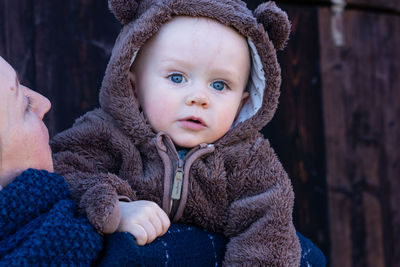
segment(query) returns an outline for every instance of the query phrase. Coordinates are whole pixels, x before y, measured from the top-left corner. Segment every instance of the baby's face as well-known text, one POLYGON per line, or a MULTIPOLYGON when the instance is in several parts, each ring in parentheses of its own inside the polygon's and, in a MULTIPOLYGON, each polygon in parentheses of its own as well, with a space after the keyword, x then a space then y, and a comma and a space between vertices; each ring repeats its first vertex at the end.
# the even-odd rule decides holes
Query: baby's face
POLYGON ((4 187, 17 175, 28 168, 45 169, 49 171, 53 171, 53 164, 49 142, 49 136, 48 131, 42 120, 44 116, 50 108, 50 103, 48 99, 41 95, 20 84, 13 68, 0 56, 0 151, 1 155, 0 160, 0 186, 4 187))
POLYGON ((210 19, 186 17, 176 17, 161 28, 157 35, 147 42, 138 55, 133 66, 132 84, 137 95, 141 106, 149 122, 156 131, 166 132, 171 137, 175 144, 184 147, 193 147, 201 143, 211 143, 219 139, 229 130, 241 106, 249 94, 244 91, 250 71, 250 55, 246 39, 232 29, 210 19))

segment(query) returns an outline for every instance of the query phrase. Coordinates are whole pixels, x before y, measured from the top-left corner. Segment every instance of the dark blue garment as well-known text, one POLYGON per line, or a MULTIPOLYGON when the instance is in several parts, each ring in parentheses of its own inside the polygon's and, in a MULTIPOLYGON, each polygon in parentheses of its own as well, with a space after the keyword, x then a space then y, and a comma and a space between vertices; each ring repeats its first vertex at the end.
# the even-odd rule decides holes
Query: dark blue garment
MULTIPOLYGON (((106 237, 104 256, 100 265, 103 266, 172 266, 170 267, 183 266, 193 267, 200 266, 222 266, 225 251, 225 247, 228 241, 223 235, 215 233, 211 233, 203 229, 193 226, 189 226, 182 224, 172 224, 167 233, 153 242, 145 246, 137 246, 134 237, 128 233, 116 233, 106 237)), ((326 265, 326 261, 324 256, 320 250, 308 239, 298 233, 299 238, 302 250, 301 261, 301 267, 317 267, 326 265)))
POLYGON ((102 248, 102 238, 89 223, 87 219, 76 214, 76 208, 70 197, 69 190, 63 178, 57 174, 30 169, 20 175, 0 192, 0 266, 90 266, 98 256, 102 248))
POLYGON ((117 233, 106 237, 104 256, 100 266, 196 266, 221 266, 225 251, 225 247, 227 240, 222 234, 212 233, 198 227, 181 224, 172 224, 166 234, 158 238, 150 244, 143 246, 137 246, 134 237, 130 234, 125 232, 117 233))
POLYGON ((320 249, 310 240, 298 232, 297 231, 297 235, 299 239, 301 247, 301 262, 300 267, 325 267, 326 265, 326 259, 324 255, 320 249))

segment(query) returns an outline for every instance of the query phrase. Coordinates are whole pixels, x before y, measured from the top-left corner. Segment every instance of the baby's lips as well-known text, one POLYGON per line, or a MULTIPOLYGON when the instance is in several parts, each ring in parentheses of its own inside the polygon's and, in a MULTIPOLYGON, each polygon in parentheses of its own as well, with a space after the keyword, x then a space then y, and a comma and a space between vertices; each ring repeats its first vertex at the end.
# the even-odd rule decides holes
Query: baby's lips
POLYGON ((201 124, 202 126, 207 127, 206 123, 203 121, 204 120, 198 117, 190 116, 191 117, 187 117, 181 120, 182 121, 187 121, 189 122, 201 124))

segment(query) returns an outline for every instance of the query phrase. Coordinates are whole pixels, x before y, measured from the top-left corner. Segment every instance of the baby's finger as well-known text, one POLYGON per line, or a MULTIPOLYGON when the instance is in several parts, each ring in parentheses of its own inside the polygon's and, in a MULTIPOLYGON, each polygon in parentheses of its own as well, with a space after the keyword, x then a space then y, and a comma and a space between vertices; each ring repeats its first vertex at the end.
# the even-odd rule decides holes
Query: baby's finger
POLYGON ((150 221, 147 221, 142 223, 142 227, 145 229, 147 236, 147 244, 150 243, 155 240, 157 236, 156 231, 153 225, 150 221))
POLYGON ((129 232, 135 237, 137 245, 142 246, 146 244, 148 240, 148 236, 146 230, 139 224, 134 224, 130 231, 129 232))
POLYGON ((160 235, 161 236, 165 234, 169 228, 170 226, 170 220, 167 214, 161 209, 160 210, 157 214, 161 222, 162 226, 162 231, 160 235))
POLYGON ((150 217, 150 222, 152 223, 156 233, 156 237, 160 236, 162 234, 163 230, 163 225, 157 213, 154 214, 154 215, 150 217))

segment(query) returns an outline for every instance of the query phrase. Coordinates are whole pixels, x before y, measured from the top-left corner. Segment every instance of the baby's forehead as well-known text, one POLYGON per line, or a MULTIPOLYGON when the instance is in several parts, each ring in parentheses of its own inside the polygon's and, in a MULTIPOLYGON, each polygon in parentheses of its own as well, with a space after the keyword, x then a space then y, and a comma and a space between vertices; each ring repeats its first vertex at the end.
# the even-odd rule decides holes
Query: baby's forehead
POLYGON ((131 62, 132 64, 137 54, 155 53, 162 53, 159 51, 180 49, 183 54, 188 48, 206 46, 211 48, 220 45, 219 50, 224 53, 226 49, 223 44, 228 45, 233 47, 233 54, 229 56, 236 56, 238 52, 247 54, 249 50, 247 38, 240 34, 236 30, 210 18, 204 17, 175 16, 172 19, 165 23, 160 28, 155 34, 145 41, 132 58, 131 62))
POLYGON ((170 28, 175 31, 178 28, 187 30, 192 33, 195 33, 197 28, 205 27, 210 33, 217 32, 233 32, 245 39, 246 38, 237 31, 237 30, 232 27, 226 25, 217 20, 207 17, 203 17, 181 16, 173 16, 170 20, 162 25, 159 32, 165 31, 170 28))
MULTIPOLYGON (((155 39, 159 41, 160 39, 164 42, 172 41, 175 36, 179 41, 183 41, 185 38, 194 37, 202 38, 206 39, 229 38, 235 37, 244 41, 248 39, 239 33, 236 29, 225 25, 214 19, 206 17, 177 16, 176 16, 174 16, 167 22, 162 25, 157 32, 146 41, 145 42, 141 49, 148 46, 153 43, 155 39), (168 36, 165 38, 160 38, 165 35, 168 36)), ((197 45, 194 42, 193 45, 197 45)))

